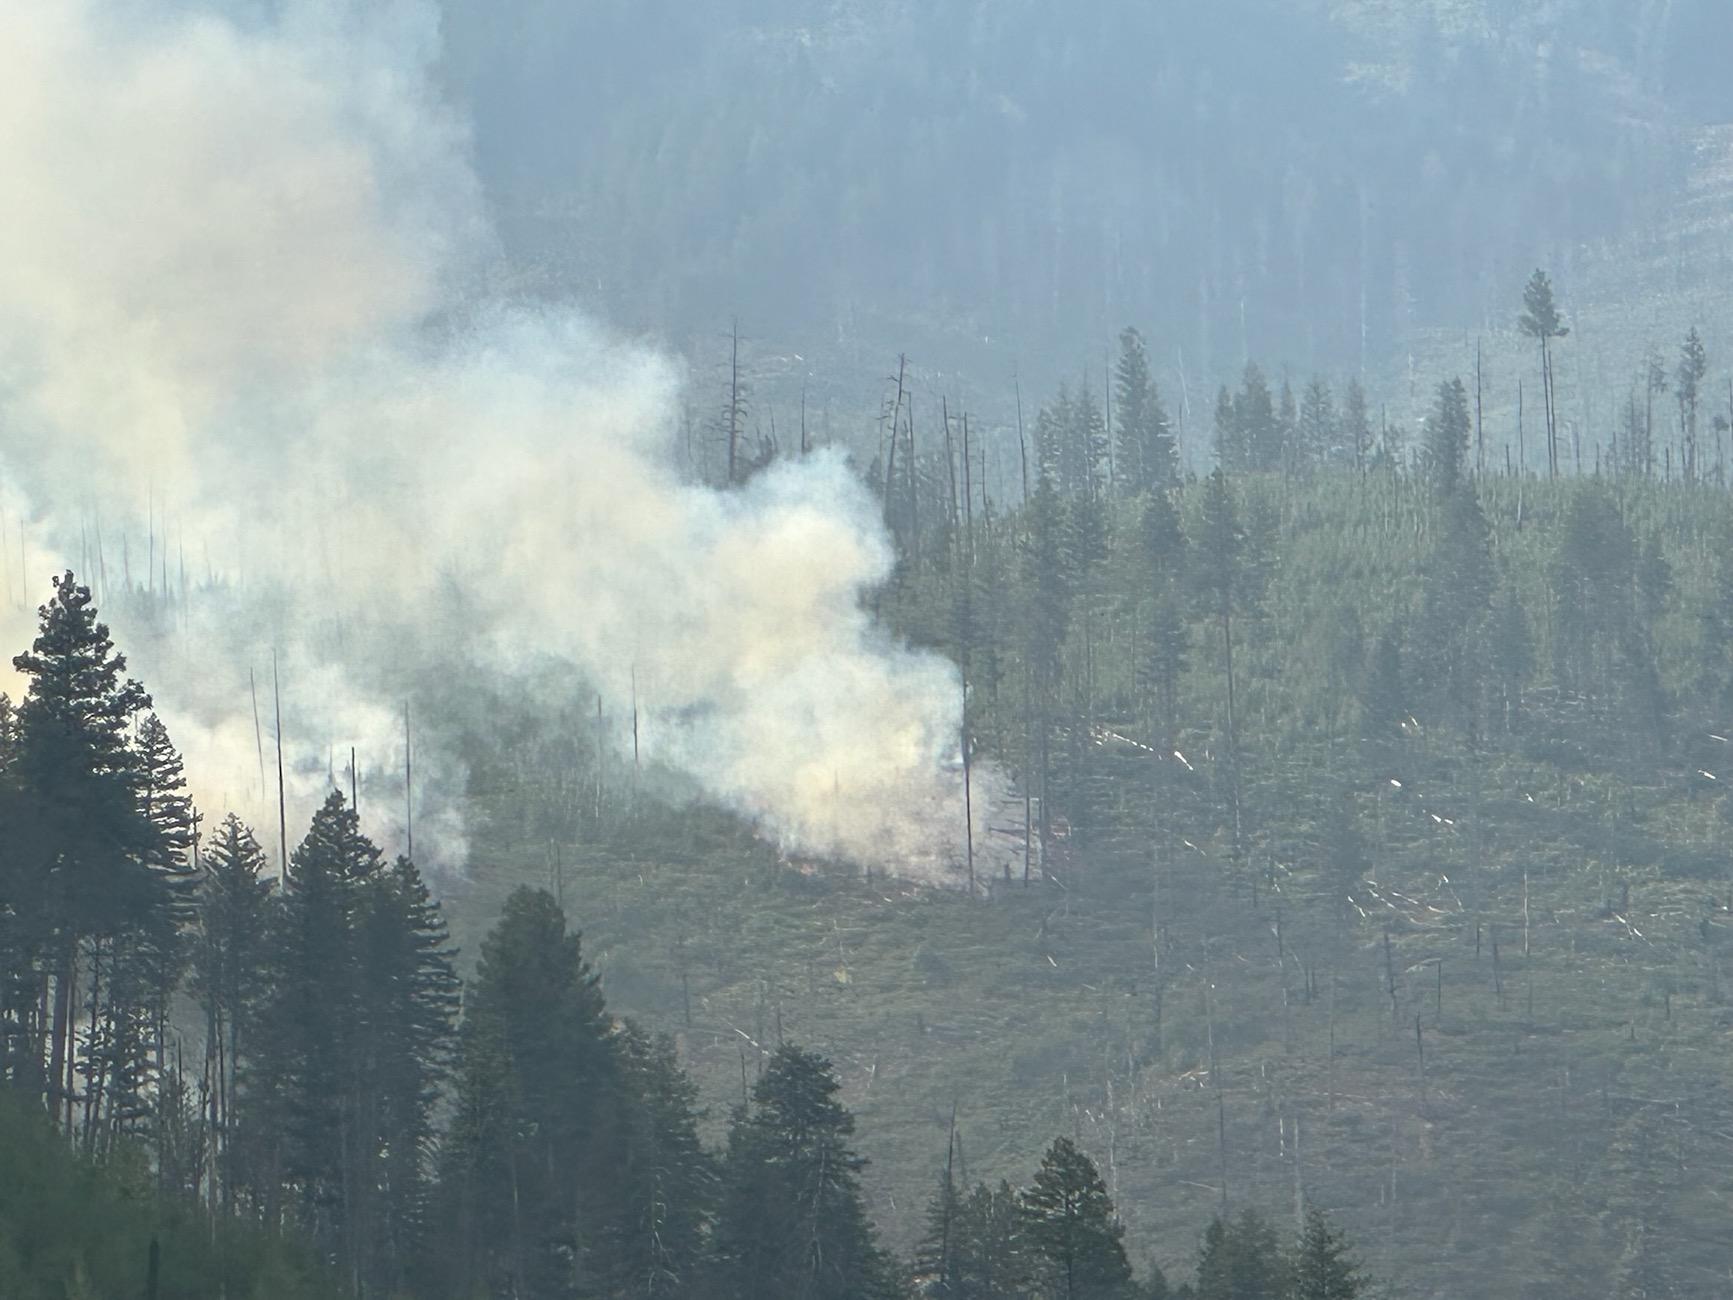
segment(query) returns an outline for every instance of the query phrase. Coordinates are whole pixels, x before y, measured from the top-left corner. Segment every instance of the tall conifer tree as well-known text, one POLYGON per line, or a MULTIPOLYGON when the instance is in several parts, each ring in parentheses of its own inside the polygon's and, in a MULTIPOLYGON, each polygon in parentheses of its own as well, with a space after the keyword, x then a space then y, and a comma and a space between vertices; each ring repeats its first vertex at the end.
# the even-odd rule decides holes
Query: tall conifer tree
POLYGON ((717 1231, 718 1268, 727 1295, 801 1297, 805 1300, 889 1300, 897 1291, 865 1210, 858 1177, 866 1162, 852 1150, 853 1119, 835 1098, 839 1087, 828 1060, 788 1044, 776 1051, 753 1090, 751 1104, 737 1115, 730 1133, 724 1176, 724 1193, 717 1231))
POLYGON ((1021 1221, 1026 1250, 1035 1276, 1035 1295, 1044 1300, 1130 1300, 1132 1274, 1122 1246, 1123 1229, 1115 1217, 1111 1200, 1095 1166, 1069 1139, 1061 1137, 1048 1148, 1031 1186, 1021 1197, 1021 1221))

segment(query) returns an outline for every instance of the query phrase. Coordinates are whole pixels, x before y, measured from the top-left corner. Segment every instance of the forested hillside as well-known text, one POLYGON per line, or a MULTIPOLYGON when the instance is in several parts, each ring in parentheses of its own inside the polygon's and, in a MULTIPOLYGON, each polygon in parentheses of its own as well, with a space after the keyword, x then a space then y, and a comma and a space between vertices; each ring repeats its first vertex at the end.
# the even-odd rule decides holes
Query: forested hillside
MULTIPOLYGON (((1671 369, 1656 424, 1577 474, 1560 426, 1557 475, 1511 475, 1477 438, 1472 382, 1442 385, 1419 444, 1379 427, 1355 391, 1318 382, 1287 398, 1255 368, 1216 405, 1221 473, 1179 481, 1164 407, 1128 334, 1111 400, 1069 390, 1029 412, 1029 500, 989 501, 963 468, 960 420, 948 431, 890 420, 904 451, 880 486, 905 561, 877 607, 904 634, 947 651, 966 674, 974 762, 1010 771, 1030 801, 1030 869, 943 894, 754 849, 695 813, 671 823, 632 804, 630 767, 596 771, 580 746, 556 781, 529 714, 498 748, 477 738, 475 796, 489 827, 456 915, 489 916, 509 881, 542 879, 563 893, 617 1002, 667 1027, 718 1106, 782 1036, 828 1051, 862 1127, 874 1210, 893 1240, 912 1241, 953 1108, 970 1176, 1017 1176, 1049 1130, 1067 1131, 1095 1156, 1140 1250, 1171 1271, 1193 1255, 1196 1217, 1224 1201, 1283 1217, 1320 1203, 1357 1229, 1375 1271, 1417 1295, 1555 1296, 1714 1293, 1729 1271, 1720 1210, 1730 1185, 1725 961, 1733 880, 1726 846, 1733 535, 1722 471, 1703 427, 1688 481, 1671 369)), ((1529 426, 1547 461, 1545 410, 1529 426)))
POLYGON ((1631 1300, 1733 1293, 1733 990, 1733 298, 1733 95, 1717 54, 1733 42, 1725 0, 1109 0, 1080 8, 1006 0, 719 0, 67 3, 0 8, 0 306, 0 800, 0 1299, 350 1297, 356 1300, 1350 1300, 1359 1295, 1631 1300))
POLYGON ((849 363, 907 347, 943 369, 1054 359, 1066 369, 1093 355, 1126 318, 1158 322, 1153 351, 1208 381, 1258 355, 1307 368, 1366 368, 1395 376, 1419 331, 1477 325, 1497 316, 1504 285, 1541 260, 1564 269, 1615 239, 1663 236, 1695 162, 1698 129, 1733 117, 1716 51, 1733 36, 1733 15, 1717 0, 1650 2, 1220 0, 1205 5, 1106 3, 1078 10, 1003 0, 952 0, 935 5, 748 0, 704 7, 615 3, 521 7, 505 22, 490 4, 445 0, 448 83, 474 116, 477 161, 515 259, 533 284, 582 294, 616 320, 688 343, 707 340, 739 313, 780 347, 849 363))
MULTIPOLYGON (((71 573, 56 579, 33 646, 13 662, 29 685, 19 705, 0 704, 0 1285, 8 1298, 295 1296, 824 1298, 874 1300, 906 1295, 1131 1300, 1172 1294, 1160 1268, 1134 1280, 1114 1202, 1094 1162, 1066 1137, 1054 1138, 1024 1189, 970 1182, 953 1122, 921 1235, 905 1258, 884 1247, 862 1191, 862 1159, 832 1061, 787 1042, 754 1044, 754 1081, 744 1056, 724 1147, 706 1147, 697 1090, 683 1071, 677 1044, 614 1014, 554 891, 515 888, 494 916, 463 994, 445 918, 408 857, 389 862, 361 831, 353 800, 334 787, 294 851, 272 871, 254 833, 231 814, 207 838, 172 740, 71 573)), ((1314 1208, 1288 1240, 1250 1209, 1212 1218, 1180 1294, 1352 1298, 1368 1285, 1342 1233, 1314 1208)))
MULTIPOLYGON (((137 1244, 191 1218, 241 1242, 241 1284, 272 1269, 360 1294, 503 1295, 885 1295, 956 1278, 954 1293, 1049 1297, 1081 1251, 1106 1297, 1191 1284, 1199 1296, 1346 1295, 1304 1289, 1306 1250, 1341 1274, 1349 1232, 1369 1280, 1411 1295, 1714 1294, 1729 1273, 1720 1210, 1732 1186, 1725 963, 1733 895, 1726 786, 1733 733, 1733 525, 1710 351, 1694 330, 1632 390, 1609 440, 1585 445, 1557 400, 1557 358, 1576 340, 1546 275, 1534 273, 1516 318, 1536 381, 1517 457, 1504 458, 1473 373, 1438 384, 1414 439, 1358 385, 1250 366, 1213 400, 1209 475, 1183 472, 1175 414, 1136 329, 1120 333, 1110 381, 1033 393, 994 474, 968 416, 892 380, 867 478, 897 563, 863 599, 888 634, 945 654, 967 695, 957 758, 991 823, 974 839, 959 807, 948 888, 780 847, 639 760, 625 713, 564 671, 429 672, 416 688, 419 725, 464 757, 469 861, 442 864, 438 899, 409 855, 389 859, 361 828, 354 776, 337 767, 311 825, 252 827, 190 802, 182 758, 74 575, 57 579, 1 728, 0 1073, 37 1120, 7 1131, 17 1159, 56 1131, 73 1178, 151 1183, 154 1202, 113 1256, 13 1207, 0 1262, 40 1290, 137 1267, 137 1244)), ((166 582, 107 586, 160 663, 197 658, 182 604, 211 597, 166 582)), ((806 446, 744 440, 696 447, 689 473, 733 494, 806 446)), ((177 1254, 189 1295, 211 1294, 221 1270, 177 1254)))
MULTIPOLYGON (((1706 361, 1687 338, 1661 410, 1583 472, 1543 407, 1532 429, 1556 475, 1508 473, 1478 437, 1473 387, 1447 381, 1416 444, 1374 418, 1357 386, 1272 384, 1256 365, 1215 402, 1216 472, 1180 476, 1170 415, 1136 331, 1124 332, 1109 394, 1067 388, 1032 403, 1013 498, 989 490, 961 418, 926 427, 894 400, 874 481, 900 563, 871 601, 886 626, 953 659, 967 684, 967 759, 982 797, 1001 781, 998 868, 938 889, 774 849, 726 814, 669 803, 586 693, 554 677, 479 675, 462 696, 428 682, 470 770, 471 860, 435 901, 410 860, 388 861, 361 830, 342 774, 279 873, 271 839, 187 801, 180 757, 74 578, 62 578, 18 667, 29 685, 4 727, 4 1075, 87 1162, 141 1165, 178 1212, 305 1237, 348 1287, 370 1294, 762 1294, 815 1258, 783 1249, 790 1217, 813 1213, 843 1296, 933 1278, 935 1241, 1045 1297, 1068 1245, 1035 1246, 1054 1199, 1087 1216, 1103 1277, 1239 1297, 1299 1281, 1211 1281, 1211 1248, 1264 1260, 1318 1208, 1354 1235, 1368 1273, 1404 1295, 1713 1293, 1728 1272, 1720 1208, 1730 1186, 1725 959, 1733 883, 1726 843, 1733 580, 1721 429, 1679 396, 1706 361), (814 1206, 761 1181, 782 1159, 847 1172, 814 1206), (817 1146, 784 1130, 794 1113, 826 1116, 817 1146), (1240 1234, 1198 1236, 1223 1211, 1240 1234)), ((69 1246, 41 1262, 34 1241, 19 1253, 52 1286, 98 1264, 69 1246)), ((1525 310, 1539 337, 1561 327, 1538 275, 1525 310)), ((169 596, 114 584, 135 623, 169 596)))

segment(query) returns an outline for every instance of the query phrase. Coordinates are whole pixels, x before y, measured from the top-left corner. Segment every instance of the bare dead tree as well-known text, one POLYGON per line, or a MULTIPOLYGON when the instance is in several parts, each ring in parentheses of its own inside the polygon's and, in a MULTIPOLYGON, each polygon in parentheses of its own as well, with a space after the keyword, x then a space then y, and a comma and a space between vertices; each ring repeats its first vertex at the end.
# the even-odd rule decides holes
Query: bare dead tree
POLYGON ((279 805, 281 872, 283 881, 288 882, 290 873, 287 846, 286 819, 286 799, 284 777, 282 724, 277 654, 274 648, 272 653, 273 675, 273 689, 276 720, 276 750, 279 805))
POLYGON ((1027 449, 1020 389, 1020 380, 1014 369, 1014 384, 1022 482, 1022 502, 1027 505, 1029 494, 1029 478, 1027 449))

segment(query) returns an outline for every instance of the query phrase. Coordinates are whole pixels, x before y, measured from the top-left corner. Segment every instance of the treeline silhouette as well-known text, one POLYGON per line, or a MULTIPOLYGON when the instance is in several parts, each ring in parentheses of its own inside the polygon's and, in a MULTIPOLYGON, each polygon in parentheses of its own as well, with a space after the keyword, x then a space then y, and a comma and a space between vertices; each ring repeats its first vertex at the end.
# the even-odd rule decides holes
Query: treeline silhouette
MULTIPOLYGON (((0 1294, 19 1295, 532 1297, 979 1297, 1120 1300, 1172 1294, 1158 1270, 1135 1282, 1113 1205, 1096 1166, 1067 1138, 1054 1141, 1027 1189, 968 1187, 951 1148, 916 1258, 903 1264, 882 1247, 867 1212, 853 1127, 828 1060, 787 1043, 766 1051, 730 1118, 722 1151, 704 1146, 697 1093, 668 1041, 610 1013, 575 932, 549 892, 519 888, 483 942, 466 988, 440 907, 409 858, 385 859, 340 791, 332 790, 282 871, 273 871, 253 832, 232 814, 205 838, 173 742, 94 609, 90 592, 69 573, 56 580, 33 647, 14 661, 29 684, 17 706, 0 696, 0 1154, 0 1294)), ((1187 1293, 1211 1299, 1352 1297, 1365 1285, 1342 1237, 1315 1211, 1291 1244, 1251 1213, 1210 1225, 1187 1293)))

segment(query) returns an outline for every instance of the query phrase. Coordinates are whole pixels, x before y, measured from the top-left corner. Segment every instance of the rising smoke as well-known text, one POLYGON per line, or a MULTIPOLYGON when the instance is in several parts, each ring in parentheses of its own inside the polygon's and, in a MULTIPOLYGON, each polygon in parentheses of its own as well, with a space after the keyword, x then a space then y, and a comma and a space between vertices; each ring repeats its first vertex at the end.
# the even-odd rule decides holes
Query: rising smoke
MULTIPOLYGON (((488 286, 502 278, 462 128, 433 90, 438 12, 422 3, 290 3, 271 21, 247 22, 178 5, 16 0, 0 9, 0 492, 5 645, 23 647, 52 572, 71 563, 92 583, 180 745, 206 813, 273 806, 271 660, 279 655, 295 829, 354 744, 367 768, 394 773, 403 759, 400 707, 411 671, 553 658, 616 706, 635 690, 643 753, 789 846, 928 879, 956 880, 961 821, 958 676, 946 661, 898 647, 873 627, 859 600, 893 562, 870 495, 835 454, 779 465, 730 494, 680 481, 667 455, 681 379, 673 361, 610 336, 579 312, 515 304, 488 286), (173 592, 170 601, 113 600, 112 592, 173 592), (264 760, 252 701, 261 699, 264 760)), ((418 811, 415 834, 454 859, 463 850, 455 797, 418 811)), ((455 754, 424 750, 416 759, 430 788, 451 796, 462 784, 455 754)), ((403 817, 398 799, 362 808, 371 833, 394 842, 403 817)))

